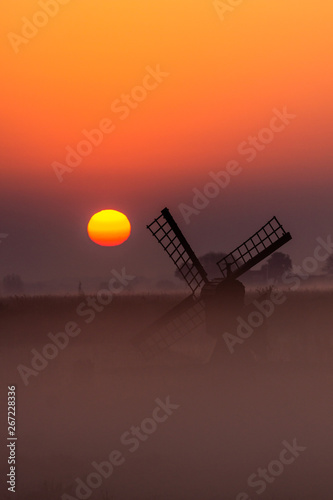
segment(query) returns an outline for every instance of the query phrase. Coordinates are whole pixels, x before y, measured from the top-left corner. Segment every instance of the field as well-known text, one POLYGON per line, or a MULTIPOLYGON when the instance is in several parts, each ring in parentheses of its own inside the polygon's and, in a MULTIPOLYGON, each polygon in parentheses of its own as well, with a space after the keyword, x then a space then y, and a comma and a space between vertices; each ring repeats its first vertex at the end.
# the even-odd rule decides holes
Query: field
MULTIPOLYGON (((3 491, 1 498, 16 498, 20 500, 87 499, 141 500, 158 499, 252 500, 257 498, 277 500, 332 500, 331 481, 333 458, 331 438, 333 375, 333 293, 329 291, 284 292, 285 299, 266 320, 267 347, 259 352, 255 348, 256 328, 250 338, 236 345, 234 354, 228 353, 220 364, 209 363, 216 342, 201 328, 182 339, 168 350, 148 361, 131 345, 130 338, 183 298, 178 295, 120 295, 94 313, 78 315, 77 309, 88 297, 11 297, 0 300, 1 342, 2 355, 1 372, 2 388, 1 415, 6 415, 7 386, 16 385, 17 444, 16 449, 16 495, 3 491), (50 335, 65 331, 66 326, 73 334, 62 348, 48 350, 50 360, 39 361, 38 370, 32 364, 33 352, 42 353, 46 344, 52 343, 50 335), (288 452, 288 463, 281 460, 296 441, 300 451, 288 452), (257 468, 267 469, 264 475, 257 468)), ((7 453, 2 446, 1 476, 8 474, 7 453)), ((7 436, 6 423, 3 417, 1 431, 4 443, 7 436)), ((251 292, 246 298, 249 303, 258 294, 251 292)))

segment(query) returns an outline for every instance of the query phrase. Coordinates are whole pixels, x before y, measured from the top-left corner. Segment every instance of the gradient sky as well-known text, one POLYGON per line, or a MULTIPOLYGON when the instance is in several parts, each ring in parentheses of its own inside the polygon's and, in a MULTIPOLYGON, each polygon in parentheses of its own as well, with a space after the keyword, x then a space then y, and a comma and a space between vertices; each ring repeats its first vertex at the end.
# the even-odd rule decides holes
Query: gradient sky
POLYGON ((26 43, 19 44, 15 51, 7 33, 21 34, 26 18, 32 20, 41 7, 35 0, 16 0, 0 4, 0 52, 2 64, 0 233, 9 234, 0 244, 0 277, 9 272, 18 272, 26 281, 49 280, 70 276, 75 277, 108 275, 111 269, 125 268, 136 275, 170 275, 174 270, 145 227, 165 205, 169 208, 199 255, 211 250, 230 251, 275 214, 294 237, 286 249, 297 263, 313 253, 317 237, 332 234, 332 138, 332 3, 306 0, 246 0, 221 20, 212 0, 117 0, 70 0, 26 43), (103 209, 114 209, 126 213, 132 225, 132 234, 124 245, 111 248, 98 247, 87 237, 86 226, 92 214, 103 209), (223 170, 230 160, 238 160, 243 171, 186 225, 178 208, 181 203, 191 204, 194 188, 202 189, 210 179, 209 172, 223 170), (64 175, 60 184, 52 167, 54 161, 65 163, 66 146, 75 147, 83 139, 82 130, 94 130, 105 117, 113 121, 114 129, 72 172, 64 175), (283 110, 284 106, 297 117, 250 162, 238 150, 239 145, 268 125, 275 109, 283 110), (111 108, 113 103, 142 83, 148 67, 158 67, 168 75, 123 121, 111 108))

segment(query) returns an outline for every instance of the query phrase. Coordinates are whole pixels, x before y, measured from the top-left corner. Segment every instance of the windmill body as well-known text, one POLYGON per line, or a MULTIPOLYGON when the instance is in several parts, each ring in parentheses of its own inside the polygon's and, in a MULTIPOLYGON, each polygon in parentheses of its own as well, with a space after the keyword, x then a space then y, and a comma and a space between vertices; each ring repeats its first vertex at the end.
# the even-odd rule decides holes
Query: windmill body
POLYGON ((133 344, 140 349, 147 360, 170 346, 205 322, 207 334, 218 337, 227 329, 241 312, 244 306, 245 287, 237 278, 267 257, 291 239, 290 233, 286 232, 275 216, 237 248, 217 262, 221 277, 209 280, 206 272, 196 255, 167 208, 164 208, 159 217, 147 226, 150 231, 174 263, 191 290, 191 294, 159 319, 132 339, 133 344))

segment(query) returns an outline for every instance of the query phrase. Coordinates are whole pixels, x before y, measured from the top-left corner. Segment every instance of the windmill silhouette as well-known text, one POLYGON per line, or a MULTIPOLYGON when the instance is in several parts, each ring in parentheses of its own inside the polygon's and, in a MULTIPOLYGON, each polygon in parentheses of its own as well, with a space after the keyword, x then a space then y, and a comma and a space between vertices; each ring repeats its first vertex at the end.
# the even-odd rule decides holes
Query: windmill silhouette
MULTIPOLYGON (((221 276, 210 281, 205 270, 167 208, 163 208, 160 215, 147 227, 172 260, 191 290, 191 294, 132 339, 132 343, 141 351, 145 358, 149 359, 170 346, 205 322, 207 332, 215 336, 220 333, 221 323, 221 318, 235 318, 244 303, 245 287, 237 278, 267 257, 291 239, 290 233, 285 231, 275 216, 271 219, 254 234, 234 250, 217 262, 221 276)), ((224 325, 229 324, 227 319, 224 325)))

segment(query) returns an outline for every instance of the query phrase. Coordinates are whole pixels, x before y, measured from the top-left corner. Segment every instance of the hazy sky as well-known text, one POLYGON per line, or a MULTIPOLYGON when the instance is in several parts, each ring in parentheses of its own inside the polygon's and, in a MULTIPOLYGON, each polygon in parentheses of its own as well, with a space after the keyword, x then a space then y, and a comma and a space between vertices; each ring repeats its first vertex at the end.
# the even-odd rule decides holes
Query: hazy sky
POLYGON ((124 267, 136 275, 172 274, 173 268, 145 227, 167 205, 199 255, 211 250, 230 251, 275 214, 293 235, 293 241, 284 248, 297 262, 312 254, 318 236, 325 237, 332 233, 332 149, 331 128, 332 106, 332 3, 327 1, 317 4, 309 0, 248 0, 224 13, 212 0, 120 0, 73 0, 57 4, 31 0, 0 3, 0 52, 2 64, 0 233, 9 234, 0 244, 0 276, 15 271, 28 281, 99 275, 124 267), (107 208, 123 211, 132 223, 132 236, 120 247, 102 248, 91 242, 86 233, 87 221, 95 212, 107 208), (190 224, 186 223, 179 209, 179 204, 193 205, 193 189, 203 190, 212 179, 210 173, 224 171, 233 159, 238 166, 228 185, 213 195, 206 207, 190 217, 190 224), (101 126, 104 132, 89 137, 96 145, 81 145, 91 130, 101 126), (80 159, 66 156, 78 148, 85 156, 80 159), (60 174, 60 162, 68 170, 60 174))

